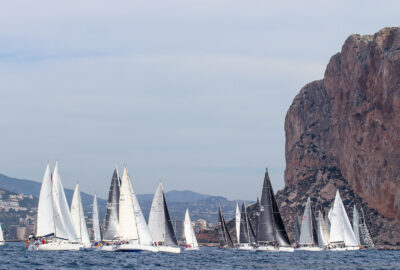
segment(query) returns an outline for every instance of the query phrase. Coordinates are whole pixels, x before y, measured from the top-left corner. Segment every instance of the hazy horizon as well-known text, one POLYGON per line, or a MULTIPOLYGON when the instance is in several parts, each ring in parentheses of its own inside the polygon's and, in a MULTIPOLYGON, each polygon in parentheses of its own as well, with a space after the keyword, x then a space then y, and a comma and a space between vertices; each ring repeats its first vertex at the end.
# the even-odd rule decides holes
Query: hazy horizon
POLYGON ((286 1, 277 3, 260 1, 117 1, 54 2, 55 1, 11 1, 3 3, 0 19, 0 121, 2 128, 0 173, 11 177, 41 181, 47 161, 59 161, 61 177, 64 187, 72 188, 78 180, 83 191, 106 199, 114 165, 118 165, 121 174, 123 165, 127 164, 136 194, 153 193, 162 178, 165 190, 189 190, 208 195, 220 195, 230 199, 253 200, 260 195, 266 166, 268 167, 274 191, 284 187, 285 150, 284 117, 295 96, 306 83, 322 78, 330 57, 337 53, 348 36, 352 34, 373 34, 384 27, 397 25, 400 2, 346 1, 324 2, 311 0, 308 4, 286 1))

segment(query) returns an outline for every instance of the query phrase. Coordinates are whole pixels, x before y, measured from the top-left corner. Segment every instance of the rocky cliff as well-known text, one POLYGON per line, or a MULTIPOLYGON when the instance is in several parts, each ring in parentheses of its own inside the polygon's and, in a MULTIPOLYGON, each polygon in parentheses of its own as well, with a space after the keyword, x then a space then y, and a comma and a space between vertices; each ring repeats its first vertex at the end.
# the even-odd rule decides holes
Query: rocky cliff
POLYGON ((285 189, 277 193, 282 212, 290 232, 293 225, 291 218, 296 211, 300 212, 309 194, 315 202, 318 198, 326 208, 332 202, 336 188, 340 190, 346 207, 350 208, 356 203, 363 206, 368 216, 371 230, 378 244, 400 245, 400 89, 400 28, 385 28, 372 36, 351 35, 345 42, 340 53, 333 56, 330 60, 323 79, 307 84, 295 98, 285 118, 286 150, 285 189))

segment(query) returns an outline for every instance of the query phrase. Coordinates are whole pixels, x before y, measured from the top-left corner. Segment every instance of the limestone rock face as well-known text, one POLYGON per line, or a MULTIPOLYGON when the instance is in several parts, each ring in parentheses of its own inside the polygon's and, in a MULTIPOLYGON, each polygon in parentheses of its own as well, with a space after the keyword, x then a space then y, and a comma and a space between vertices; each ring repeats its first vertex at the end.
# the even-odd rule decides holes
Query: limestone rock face
MULTIPOLYGON (((281 193, 293 190, 296 185, 319 185, 318 195, 324 200, 333 199, 334 191, 338 184, 344 183, 348 192, 354 192, 357 202, 361 203, 379 218, 395 224, 400 225, 400 28, 385 28, 372 36, 351 35, 345 42, 340 53, 333 56, 326 69, 324 79, 307 84, 295 98, 286 116, 285 122, 286 144, 285 149, 286 153, 285 188, 281 193), (337 176, 331 175, 333 170, 337 176), (300 183, 307 180, 308 184, 300 183)), ((389 235, 381 241, 394 244, 400 241, 398 232, 393 240, 389 235)))

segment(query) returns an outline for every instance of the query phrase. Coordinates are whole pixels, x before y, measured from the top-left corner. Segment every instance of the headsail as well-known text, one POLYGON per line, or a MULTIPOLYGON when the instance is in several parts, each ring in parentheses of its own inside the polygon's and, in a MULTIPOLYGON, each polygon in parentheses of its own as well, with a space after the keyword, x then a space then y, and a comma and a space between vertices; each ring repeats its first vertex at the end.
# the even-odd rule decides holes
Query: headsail
POLYGON ((52 191, 52 179, 51 173, 50 164, 47 164, 42 183, 39 198, 38 210, 37 219, 37 227, 36 236, 43 236, 50 235, 55 233, 54 214, 53 206, 52 191))
POLYGON ((165 223, 164 221, 165 227, 165 240, 164 242, 166 246, 178 247, 178 244, 176 236, 169 213, 166 201, 164 192, 162 192, 163 197, 164 211, 164 217, 165 223))
POLYGON ((356 205, 354 205, 353 208, 353 229, 358 245, 360 245, 360 241, 359 226, 359 219, 360 219, 358 211, 356 207, 356 205))
POLYGON ((275 235, 276 241, 280 247, 290 247, 290 243, 284 224, 278 207, 275 198, 272 187, 271 185, 270 192, 271 192, 272 208, 275 227, 275 235))
POLYGON ((364 214, 363 208, 360 208, 361 212, 360 229, 360 236, 361 234, 360 241, 362 246, 371 248, 375 248, 375 246, 373 242, 373 240, 367 226, 364 214))
POLYGON ((58 163, 56 162, 53 175, 52 189, 53 197, 53 204, 55 215, 55 224, 56 229, 55 236, 60 238, 67 239, 71 242, 76 242, 78 241, 74 227, 72 223, 72 220, 70 212, 63 188, 61 183, 61 179, 58 170, 58 163))
POLYGON ((218 228, 219 238, 219 243, 220 247, 230 247, 230 248, 234 247, 232 240, 226 225, 224 218, 222 214, 221 207, 219 207, 219 212, 218 216, 219 220, 218 228))
POLYGON ((198 243, 194 232, 189 213, 189 210, 187 209, 185 214, 184 227, 185 236, 186 242, 187 245, 193 247, 198 247, 198 243))
POLYGON ((92 218, 94 237, 94 241, 98 242, 101 241, 101 233, 99 219, 98 206, 97 201, 97 197, 95 192, 93 202, 93 214, 92 218))
POLYGON ((236 232, 237 242, 239 245, 240 241, 240 228, 241 216, 241 212, 240 214, 238 203, 236 203, 236 207, 235 224, 236 232))
POLYGON ((103 234, 103 241, 111 241, 119 237, 118 230, 119 216, 119 206, 120 186, 117 168, 115 168, 113 174, 110 187, 107 205, 106 213, 106 217, 104 229, 103 234))
POLYGON ((2 227, 0 223, 0 242, 4 241, 4 237, 2 227))
POLYGON ((77 234, 78 242, 84 244, 90 244, 90 240, 89 237, 86 223, 83 210, 80 193, 79 188, 79 184, 77 184, 75 188, 71 204, 71 213, 72 223, 74 227, 76 234, 77 234))

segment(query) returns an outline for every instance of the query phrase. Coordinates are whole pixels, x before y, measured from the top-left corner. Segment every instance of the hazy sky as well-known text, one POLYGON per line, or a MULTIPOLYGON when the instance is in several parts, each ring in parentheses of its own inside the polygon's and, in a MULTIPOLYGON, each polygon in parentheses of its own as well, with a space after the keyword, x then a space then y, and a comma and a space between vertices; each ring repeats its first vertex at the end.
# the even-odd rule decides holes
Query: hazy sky
POLYGON ((275 190, 282 188, 285 164, 284 151, 285 138, 284 129, 285 114, 295 96, 306 83, 323 77, 324 70, 331 56, 338 52, 346 38, 352 33, 371 34, 386 26, 399 26, 400 1, 320 1, 188 1, 14 1, 2 1, 0 8, 0 113, 1 135, 0 172, 9 176, 41 181, 47 161, 59 160, 61 177, 65 187, 72 188, 78 180, 83 191, 106 197, 114 164, 121 169, 126 162, 136 193, 153 193, 159 180, 163 179, 165 190, 188 189, 202 193, 222 195, 232 199, 254 199, 260 194, 265 168, 268 166, 275 190))

